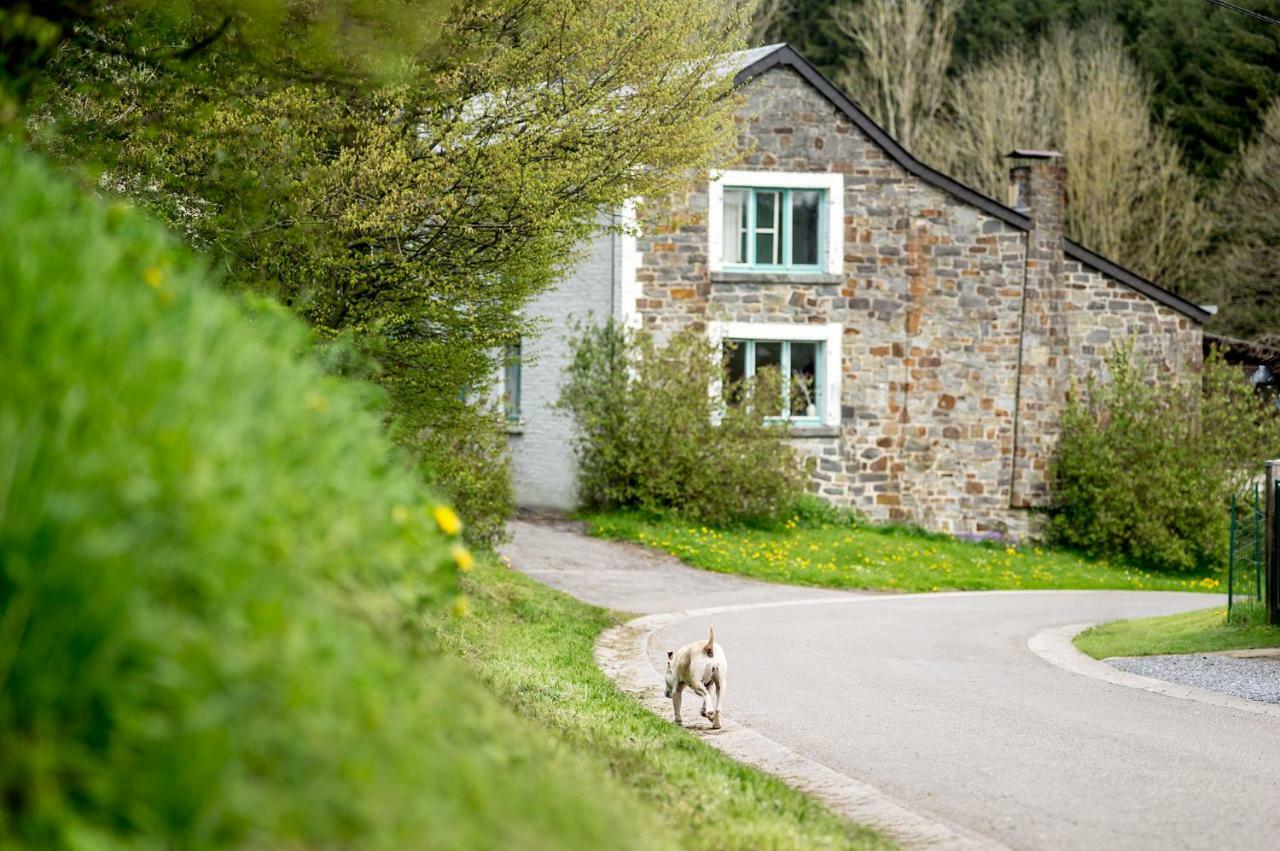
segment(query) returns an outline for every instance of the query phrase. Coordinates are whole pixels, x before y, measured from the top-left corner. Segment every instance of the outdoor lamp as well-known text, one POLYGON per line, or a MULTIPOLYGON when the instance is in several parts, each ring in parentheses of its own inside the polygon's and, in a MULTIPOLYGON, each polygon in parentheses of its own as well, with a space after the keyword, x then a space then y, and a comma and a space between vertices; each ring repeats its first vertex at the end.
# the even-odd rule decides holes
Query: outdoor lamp
MULTIPOLYGON (((1276 388, 1280 383, 1280 379, 1271 371, 1267 365, 1262 364, 1251 374, 1250 379, 1251 383, 1255 389, 1270 388, 1276 388)), ((1280 391, 1278 391, 1276 396, 1275 403, 1278 411, 1280 409, 1280 391)))

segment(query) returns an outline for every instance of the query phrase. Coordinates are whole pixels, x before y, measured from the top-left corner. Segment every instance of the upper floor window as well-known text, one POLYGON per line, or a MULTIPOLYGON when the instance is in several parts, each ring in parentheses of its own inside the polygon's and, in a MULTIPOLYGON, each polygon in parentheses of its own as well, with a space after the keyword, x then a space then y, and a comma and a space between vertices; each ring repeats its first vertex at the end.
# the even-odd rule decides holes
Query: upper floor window
POLYGON ((724 266, 744 266, 754 268, 780 268, 818 272, 821 268, 825 192, 819 189, 773 189, 726 187, 724 191, 724 266))
POLYGON ((719 174, 710 185, 708 218, 709 266, 712 272, 756 272, 780 274, 839 273, 843 260, 843 177, 840 173, 812 172, 756 172, 735 171, 719 174))

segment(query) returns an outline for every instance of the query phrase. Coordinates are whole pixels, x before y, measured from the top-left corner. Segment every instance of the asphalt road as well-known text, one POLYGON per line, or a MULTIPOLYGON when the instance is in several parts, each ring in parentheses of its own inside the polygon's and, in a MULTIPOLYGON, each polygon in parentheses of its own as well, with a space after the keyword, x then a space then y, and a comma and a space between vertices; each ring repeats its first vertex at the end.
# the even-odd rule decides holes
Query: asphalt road
POLYGON ((517 567, 591 602, 637 612, 685 610, 711 606, 749 606, 681 621, 655 633, 648 650, 656 668, 663 665, 666 651, 705 634, 711 621, 730 661, 724 715, 820 763, 873 786, 908 807, 1018 849, 1280 849, 1280 731, 1274 718, 1183 700, 1087 678, 1052 666, 1027 650, 1027 639, 1047 627, 1181 611, 1215 604, 1217 597, 1165 592, 1024 592, 872 597, 765 585, 696 571, 641 549, 589 540, 567 528, 517 524, 508 554, 517 567), (775 599, 793 605, 760 607, 775 599), (557 573, 556 561, 572 566, 557 573))

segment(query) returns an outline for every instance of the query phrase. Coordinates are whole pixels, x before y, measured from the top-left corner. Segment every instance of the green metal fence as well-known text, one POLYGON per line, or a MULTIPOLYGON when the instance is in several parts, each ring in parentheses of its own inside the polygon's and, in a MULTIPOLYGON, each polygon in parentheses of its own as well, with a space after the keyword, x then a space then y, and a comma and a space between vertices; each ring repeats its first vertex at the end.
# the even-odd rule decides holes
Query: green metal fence
POLYGON ((1229 555, 1227 576, 1228 596, 1228 618, 1233 606, 1243 604, 1257 605, 1263 602, 1263 578, 1265 566, 1265 548, 1263 536, 1265 508, 1260 485, 1255 483, 1252 491, 1233 497, 1231 505, 1229 555))

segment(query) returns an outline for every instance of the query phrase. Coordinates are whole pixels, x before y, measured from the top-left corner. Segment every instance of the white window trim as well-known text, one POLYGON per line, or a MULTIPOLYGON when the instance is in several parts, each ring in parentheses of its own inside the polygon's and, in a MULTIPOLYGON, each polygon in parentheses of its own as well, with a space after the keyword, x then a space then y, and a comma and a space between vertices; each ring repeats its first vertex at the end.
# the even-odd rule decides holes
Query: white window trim
POLYGON ((840 425, 842 375, 842 349, 843 327, 839 322, 814 325, 802 324, 712 321, 708 325, 708 331, 716 352, 720 352, 724 339, 747 339, 773 341, 818 341, 824 343, 824 409, 819 413, 822 426, 836 427, 840 425))
POLYGON ((638 224, 637 219, 637 204, 635 199, 627 199, 619 210, 619 224, 622 230, 619 234, 620 318, 627 328, 640 328, 644 322, 638 307, 638 301, 643 294, 637 279, 639 256, 637 245, 638 224))
MULTIPOLYGON (((844 204, 844 177, 842 173, 822 172, 724 171, 711 174, 708 194, 708 267, 711 272, 723 271, 723 220, 724 190, 726 186, 766 189, 820 189, 825 191, 827 233, 824 247, 823 270, 829 274, 840 274, 843 268, 844 204)), ((801 274, 779 271, 777 275, 801 274)))

